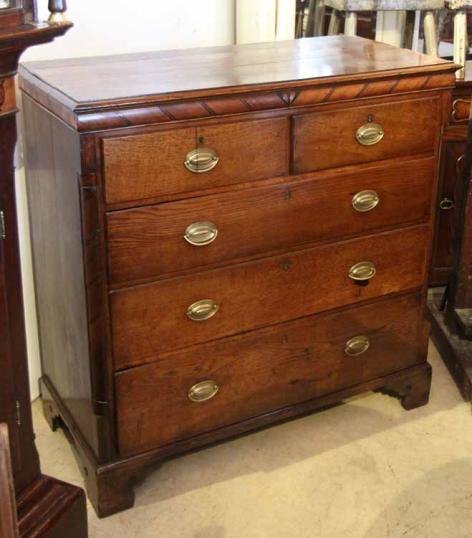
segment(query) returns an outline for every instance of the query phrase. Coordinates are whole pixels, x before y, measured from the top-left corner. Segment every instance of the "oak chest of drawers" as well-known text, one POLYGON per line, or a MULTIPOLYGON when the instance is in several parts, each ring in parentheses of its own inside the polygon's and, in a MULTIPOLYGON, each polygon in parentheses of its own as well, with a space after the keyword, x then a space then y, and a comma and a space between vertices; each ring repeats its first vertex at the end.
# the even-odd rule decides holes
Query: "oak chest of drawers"
POLYGON ((22 68, 21 85, 24 95, 28 183, 43 370, 42 389, 45 413, 53 426, 63 423, 73 440, 92 502, 101 516, 132 506, 134 482, 154 464, 168 457, 307 412, 364 391, 380 390, 399 396, 407 410, 427 403, 431 372, 426 360, 428 331, 424 310, 436 194, 437 163, 442 129, 450 107, 450 90, 455 81, 452 63, 358 38, 328 37, 290 42, 37 63, 22 68))

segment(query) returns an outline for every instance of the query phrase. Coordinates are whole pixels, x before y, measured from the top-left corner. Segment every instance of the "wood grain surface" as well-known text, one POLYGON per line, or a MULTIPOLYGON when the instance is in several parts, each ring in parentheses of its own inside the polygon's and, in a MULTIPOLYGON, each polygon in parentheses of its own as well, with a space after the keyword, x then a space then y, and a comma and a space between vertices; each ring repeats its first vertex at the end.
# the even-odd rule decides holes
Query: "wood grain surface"
POLYGON ((411 366, 423 359, 417 353, 418 332, 421 313, 421 298, 417 295, 381 301, 367 306, 311 317, 243 335, 206 344, 168 356, 163 360, 117 374, 116 385, 118 412, 118 433, 121 454, 126 455, 149 449, 270 411, 316 397, 411 366), (192 385, 205 380, 213 380, 219 385, 219 391, 212 399, 201 403, 192 402, 187 395, 192 385), (346 342, 357 335, 367 336, 370 341, 370 348, 360 356, 349 356, 344 351, 346 342))
POLYGON ((360 105, 343 110, 298 115, 294 117, 293 154, 295 173, 299 173, 389 158, 402 155, 409 155, 434 150, 438 134, 438 127, 441 120, 440 113, 440 102, 438 98, 427 98, 408 101, 360 105), (363 146, 355 139, 358 128, 370 122, 378 124, 383 128, 384 137, 379 143, 369 146, 363 146))
POLYGON ((435 166, 435 158, 427 158, 387 162, 335 173, 326 171, 311 178, 279 184, 191 199, 147 207, 107 213, 108 256, 111 286, 154 279, 180 272, 214 266, 319 241, 328 241, 399 225, 425 221, 429 218, 435 166), (205 246, 193 246, 184 239, 185 230, 191 223, 208 220, 216 225, 218 234, 214 242, 205 246), (377 207, 369 212, 359 213, 353 209, 352 199, 355 194, 365 189, 377 191, 380 201, 377 207))
POLYGON ((121 138, 104 138, 103 143, 105 198, 107 203, 123 202, 133 200, 139 201, 152 197, 189 192, 214 187, 229 185, 234 183, 284 175, 289 173, 289 121, 286 117, 260 121, 251 121, 194 127, 121 138), (184 165, 188 152, 200 147, 209 148, 217 153, 219 161, 212 171, 201 173, 192 173, 184 165))
POLYGON ((425 276, 426 251, 430 233, 427 225, 401 230, 286 254, 253 262, 115 292, 111 294, 112 325, 115 367, 120 369, 148 361, 156 360, 163 353, 191 345, 295 318, 393 293, 422 287, 425 276), (205 322, 193 322, 186 317, 187 307, 202 299, 212 299, 221 307, 215 316, 205 322), (348 275, 351 265, 364 260, 372 261, 377 269, 377 275, 364 287, 352 282, 348 275))

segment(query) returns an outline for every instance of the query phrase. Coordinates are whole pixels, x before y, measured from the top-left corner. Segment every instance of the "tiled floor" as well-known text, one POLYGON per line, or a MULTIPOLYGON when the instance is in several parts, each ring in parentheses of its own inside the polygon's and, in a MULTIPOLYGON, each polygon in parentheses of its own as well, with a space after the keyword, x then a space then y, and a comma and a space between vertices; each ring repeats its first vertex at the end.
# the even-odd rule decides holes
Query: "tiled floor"
MULTIPOLYGON (((135 509, 99 521, 89 505, 90 538, 165 538, 398 538, 455 538, 472 536, 472 418, 469 404, 464 403, 435 351, 431 349, 430 358, 434 371, 431 400, 428 406, 409 412, 403 411, 397 400, 378 394, 369 394, 334 408, 168 462, 152 475, 138 489, 135 509)), ((82 483, 74 458, 62 433, 51 433, 40 413, 40 406, 35 402, 34 407, 37 442, 44 472, 76 484, 82 483)))

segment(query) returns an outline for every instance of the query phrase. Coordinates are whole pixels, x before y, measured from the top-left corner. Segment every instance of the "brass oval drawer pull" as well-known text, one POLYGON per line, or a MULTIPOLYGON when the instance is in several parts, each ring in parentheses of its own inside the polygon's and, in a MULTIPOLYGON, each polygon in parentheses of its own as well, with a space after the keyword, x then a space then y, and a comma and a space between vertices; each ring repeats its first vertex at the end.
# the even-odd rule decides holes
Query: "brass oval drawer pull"
POLYGON ((203 321, 207 320, 211 318, 217 313, 219 309, 219 305, 214 301, 210 299, 205 299, 194 303, 188 307, 187 312, 187 317, 193 321, 203 321))
POLYGON ((358 128, 356 135, 356 139, 358 143, 365 146, 369 146, 374 145, 380 142, 384 136, 384 132, 382 126, 378 124, 374 123, 367 123, 358 128))
POLYGON ((199 403, 209 400, 215 396, 219 390, 219 386, 215 381, 211 380, 207 380, 196 384, 191 387, 188 392, 188 396, 191 401, 199 403))
POLYGON ((378 205, 380 200, 379 196, 377 192, 373 190, 365 190, 359 192, 353 196, 352 201, 352 205, 354 209, 358 212, 367 212, 372 210, 378 205))
POLYGON ((349 276, 352 280, 357 281, 366 281, 372 279, 376 273, 376 269, 373 263, 368 261, 361 261, 352 266, 349 271, 349 276))
POLYGON ((198 148, 193 150, 188 153, 184 162, 185 167, 192 173, 203 173, 211 171, 217 165, 219 161, 219 157, 214 149, 207 148, 198 148))
POLYGON ((210 222, 203 221, 201 222, 195 222, 188 226, 185 232, 184 239, 190 244, 194 246, 203 246, 211 244, 217 237, 218 233, 218 230, 215 224, 210 222))
POLYGON ((355 356, 360 355, 364 353, 369 349, 370 345, 370 341, 368 337, 363 335, 359 335, 352 338, 346 342, 344 351, 347 355, 351 356, 355 356))
POLYGON ((451 199, 447 197, 446 197, 441 200, 439 205, 440 209, 445 211, 453 209, 455 206, 454 201, 451 199))

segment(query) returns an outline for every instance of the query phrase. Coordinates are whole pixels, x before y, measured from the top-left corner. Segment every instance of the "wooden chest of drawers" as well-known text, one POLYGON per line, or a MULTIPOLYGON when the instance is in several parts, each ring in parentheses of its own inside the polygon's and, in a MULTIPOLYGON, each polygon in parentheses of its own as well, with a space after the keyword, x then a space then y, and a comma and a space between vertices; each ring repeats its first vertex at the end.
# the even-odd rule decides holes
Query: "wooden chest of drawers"
POLYGON ((380 390, 399 396, 407 410, 427 403, 431 372, 426 360, 428 329, 424 316, 441 134, 449 109, 455 69, 451 63, 358 38, 328 37, 290 42, 30 64, 22 68, 29 194, 43 366, 42 392, 45 412, 52 425, 64 424, 73 440, 92 503, 102 517, 133 505, 133 485, 156 461, 310 411, 363 391, 380 390))

